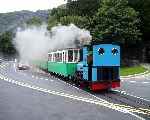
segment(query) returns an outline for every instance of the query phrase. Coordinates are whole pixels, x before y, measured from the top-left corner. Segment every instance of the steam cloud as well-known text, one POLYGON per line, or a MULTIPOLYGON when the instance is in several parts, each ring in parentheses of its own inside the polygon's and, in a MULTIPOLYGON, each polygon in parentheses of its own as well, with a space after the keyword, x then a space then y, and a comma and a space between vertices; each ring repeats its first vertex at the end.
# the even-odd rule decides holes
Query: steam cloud
POLYGON ((86 29, 81 29, 72 24, 68 25, 70 26, 63 26, 59 25, 55 27, 52 28, 50 32, 46 30, 47 26, 45 25, 43 25, 39 27, 33 27, 27 28, 23 30, 19 28, 17 31, 16 36, 13 41, 18 52, 19 53, 20 61, 26 63, 24 62, 29 62, 33 60, 47 59, 47 54, 50 50, 51 51, 58 49, 69 48, 82 46, 84 44, 89 44, 92 38, 89 31, 85 30, 86 29))

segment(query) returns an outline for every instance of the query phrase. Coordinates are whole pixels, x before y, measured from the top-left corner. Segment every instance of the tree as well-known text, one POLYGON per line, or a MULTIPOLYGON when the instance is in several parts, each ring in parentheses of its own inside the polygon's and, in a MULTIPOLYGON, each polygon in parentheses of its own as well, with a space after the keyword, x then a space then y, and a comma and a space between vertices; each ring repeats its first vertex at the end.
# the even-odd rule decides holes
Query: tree
POLYGON ((34 17, 32 18, 27 21, 26 20, 26 24, 30 26, 31 25, 33 25, 40 26, 42 23, 41 19, 38 17, 34 17))
POLYGON ((51 30, 51 28, 59 24, 59 23, 55 16, 51 16, 50 18, 49 16, 47 29, 50 30, 51 30))
POLYGON ((91 17, 96 13, 98 9, 100 4, 99 5, 100 1, 101 0, 68 0, 67 3, 67 9, 69 10, 68 13, 70 15, 71 15, 86 16, 91 17))
POLYGON ((49 30, 54 26, 55 26, 60 23, 60 18, 66 16, 67 16, 67 12, 66 8, 53 8, 49 13, 48 26, 48 30, 49 30))
POLYGON ((150 38, 149 34, 150 28, 150 0, 129 0, 129 5, 135 9, 135 10, 139 12, 139 17, 141 21, 140 29, 142 33, 142 37, 144 41, 148 41, 150 38))
POLYGON ((13 35, 14 34, 10 31, 6 31, 6 32, 0 35, 0 51, 4 53, 10 54, 15 53, 15 49, 12 43, 13 35))
POLYGON ((69 15, 68 14, 68 12, 66 8, 55 8, 51 10, 50 15, 51 16, 55 16, 56 19, 59 19, 61 17, 69 15))
POLYGON ((93 15, 97 12, 98 9, 100 4, 99 3, 100 0, 67 0, 67 4, 59 7, 57 8, 55 8, 50 12, 48 24, 48 29, 50 30, 52 26, 56 25, 60 23, 64 25, 69 25, 67 24, 73 23, 79 27, 81 28, 85 27, 86 29, 90 29, 91 27, 92 19, 93 15))
POLYGON ((140 32, 138 29, 139 19, 136 17, 138 17, 138 13, 132 8, 128 6, 128 1, 126 0, 102 0, 101 3, 101 5, 98 11, 93 20, 93 26, 95 26, 92 32, 93 35, 98 38, 102 37, 102 38, 106 37, 106 38, 108 37, 109 39, 115 37, 115 42, 117 38, 117 41, 124 43, 125 42, 132 43, 139 39, 140 32))
POLYGON ((81 28, 86 28, 85 23, 89 22, 88 21, 86 17, 76 16, 63 16, 65 17, 61 17, 59 21, 62 25, 67 25, 71 23, 73 23, 77 26, 81 28))

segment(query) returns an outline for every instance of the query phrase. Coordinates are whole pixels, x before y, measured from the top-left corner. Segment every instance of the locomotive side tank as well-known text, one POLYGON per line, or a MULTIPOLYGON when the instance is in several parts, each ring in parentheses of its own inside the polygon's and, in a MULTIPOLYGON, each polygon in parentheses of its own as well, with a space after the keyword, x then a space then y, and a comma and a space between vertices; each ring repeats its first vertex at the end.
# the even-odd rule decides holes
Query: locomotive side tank
POLYGON ((119 75, 120 61, 120 46, 113 44, 98 44, 100 45, 95 45, 88 47, 88 46, 83 48, 83 80, 87 82, 89 86, 92 91, 103 90, 113 88, 120 87, 120 79, 119 75))

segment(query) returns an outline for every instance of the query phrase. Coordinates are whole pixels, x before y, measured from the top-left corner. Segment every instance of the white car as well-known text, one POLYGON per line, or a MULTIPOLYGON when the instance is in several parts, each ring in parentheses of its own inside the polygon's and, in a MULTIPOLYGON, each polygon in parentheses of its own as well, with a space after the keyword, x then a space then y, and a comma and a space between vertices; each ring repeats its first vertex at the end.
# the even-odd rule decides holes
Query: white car
POLYGON ((29 65, 24 64, 20 63, 18 63, 18 67, 17 65, 18 70, 28 70, 29 69, 29 65))

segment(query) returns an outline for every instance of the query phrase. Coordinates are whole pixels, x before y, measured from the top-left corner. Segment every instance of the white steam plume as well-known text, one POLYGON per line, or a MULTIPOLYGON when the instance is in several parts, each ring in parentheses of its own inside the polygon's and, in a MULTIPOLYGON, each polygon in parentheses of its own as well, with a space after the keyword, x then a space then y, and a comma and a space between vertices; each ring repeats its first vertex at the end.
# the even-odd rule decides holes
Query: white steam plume
POLYGON ((33 27, 27 28, 23 30, 19 29, 17 31, 16 36, 14 39, 14 43, 19 54, 20 60, 20 61, 25 62, 29 62, 33 60, 41 59, 45 59, 47 57, 47 53, 50 51, 58 49, 66 48, 70 48, 80 46, 84 44, 89 44, 92 38, 89 31, 82 29, 79 28, 72 24, 68 25, 70 26, 63 26, 59 25, 55 27, 52 28, 50 32, 46 30, 47 26, 45 25, 40 26, 42 27, 33 27))

